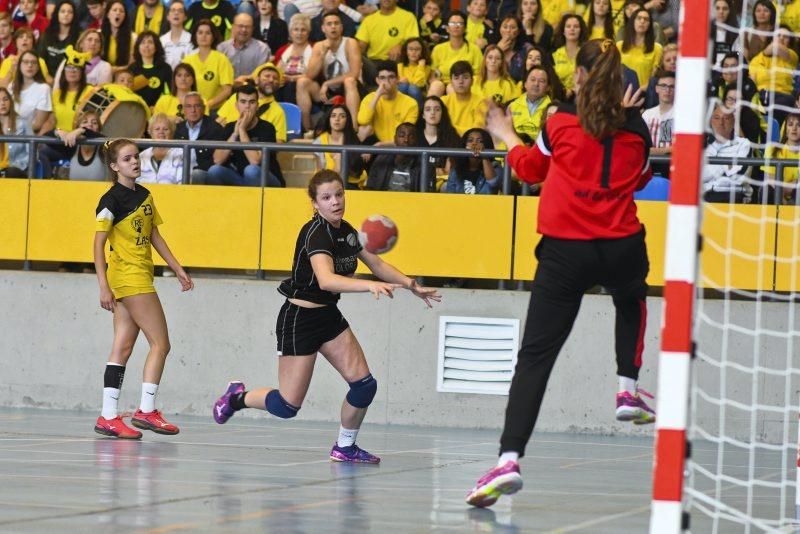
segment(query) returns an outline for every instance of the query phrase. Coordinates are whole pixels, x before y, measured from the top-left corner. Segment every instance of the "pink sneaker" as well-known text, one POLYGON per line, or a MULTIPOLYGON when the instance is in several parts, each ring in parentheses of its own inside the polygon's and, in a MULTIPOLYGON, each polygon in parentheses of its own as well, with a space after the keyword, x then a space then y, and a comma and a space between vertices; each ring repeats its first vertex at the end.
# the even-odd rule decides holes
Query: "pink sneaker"
POLYGON ((635 424, 640 425, 655 423, 656 414, 641 397, 643 395, 653 400, 653 395, 641 389, 637 388, 636 396, 626 391, 617 393, 616 398, 616 419, 620 421, 631 421, 635 424))
POLYGON ((509 495, 517 492, 523 487, 523 482, 521 477, 518 463, 514 461, 508 461, 503 466, 495 467, 485 474, 477 483, 467 496, 466 501, 470 505, 482 508, 493 505, 503 493, 509 495))

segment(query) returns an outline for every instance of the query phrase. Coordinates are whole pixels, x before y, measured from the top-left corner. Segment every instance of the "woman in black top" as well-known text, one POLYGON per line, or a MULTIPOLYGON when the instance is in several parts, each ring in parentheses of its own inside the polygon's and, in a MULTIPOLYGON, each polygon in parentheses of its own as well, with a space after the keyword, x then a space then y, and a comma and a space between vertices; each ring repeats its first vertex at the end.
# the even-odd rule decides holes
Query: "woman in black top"
POLYGON ((148 30, 139 34, 136 40, 134 48, 134 61, 128 69, 134 74, 134 91, 152 108, 161 96, 170 93, 169 87, 172 80, 172 69, 166 61, 163 46, 157 34, 148 30))
POLYGON ((442 299, 435 289, 422 287, 390 265, 361 247, 356 230, 344 219, 345 201, 343 179, 333 170, 320 170, 311 179, 307 188, 316 214, 301 230, 296 245, 291 277, 281 284, 279 292, 288 298, 279 313, 276 327, 279 361, 279 388, 264 388, 246 391, 243 383, 236 381, 229 383, 227 390, 215 403, 212 413, 216 422, 223 425, 236 411, 247 407, 265 410, 278 417, 286 419, 294 417, 300 409, 311 380, 317 352, 321 353, 349 384, 350 388, 342 407, 340 434, 329 455, 334 462, 379 463, 381 459, 361 449, 355 443, 357 434, 367 410, 377 390, 377 383, 371 374, 360 345, 336 304, 342 292, 371 292, 377 300, 381 294, 392 298, 394 290, 402 287, 410 290, 430 307, 433 302, 442 299), (359 259, 378 277, 377 281, 353 278, 359 259))
POLYGON ((264 42, 268 45, 273 56, 278 50, 289 42, 289 33, 287 23, 277 16, 277 0, 256 0, 258 15, 255 19, 253 37, 264 42))
POLYGON ((45 62, 49 73, 55 73, 65 56, 65 50, 68 45, 75 45, 80 31, 75 11, 75 6, 71 0, 60 0, 53 13, 50 23, 38 42, 38 54, 45 62))

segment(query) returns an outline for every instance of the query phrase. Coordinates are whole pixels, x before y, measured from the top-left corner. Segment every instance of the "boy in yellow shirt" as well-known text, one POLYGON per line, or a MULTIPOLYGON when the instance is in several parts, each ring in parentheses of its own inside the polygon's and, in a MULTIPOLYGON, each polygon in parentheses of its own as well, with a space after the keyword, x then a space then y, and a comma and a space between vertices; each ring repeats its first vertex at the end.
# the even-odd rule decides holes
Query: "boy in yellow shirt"
POLYGON ((443 96, 442 100, 447 108, 453 125, 460 136, 472 128, 484 128, 486 121, 486 114, 488 109, 486 101, 480 96, 472 93, 473 71, 468 61, 458 61, 452 65, 450 72, 453 93, 443 96))
POLYGON ((380 142, 390 142, 394 140, 395 132, 398 125, 405 122, 415 124, 418 118, 419 110, 416 100, 398 91, 398 83, 397 64, 392 61, 379 61, 377 65, 377 76, 375 80, 378 87, 376 91, 368 94, 362 101, 358 112, 359 138, 363 141, 374 135, 380 142))

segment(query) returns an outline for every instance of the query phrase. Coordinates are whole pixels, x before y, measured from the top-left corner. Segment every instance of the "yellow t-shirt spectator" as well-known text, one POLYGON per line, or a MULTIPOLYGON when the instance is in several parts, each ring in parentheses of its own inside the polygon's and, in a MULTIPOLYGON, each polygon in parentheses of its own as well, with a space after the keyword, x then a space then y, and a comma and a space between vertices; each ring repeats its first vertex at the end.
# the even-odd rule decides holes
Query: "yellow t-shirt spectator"
POLYGON ((634 45, 626 52, 622 51, 622 41, 618 41, 617 46, 621 53, 623 64, 636 72, 639 81, 640 87, 647 87, 650 79, 661 63, 662 54, 663 48, 659 43, 655 43, 652 52, 646 53, 643 45, 639 46, 634 45))
MULTIPOLYGON (((270 104, 260 116, 260 118, 270 123, 275 127, 276 133, 276 138, 278 142, 286 142, 287 138, 287 131, 286 118, 282 108, 275 100, 275 97, 260 97, 258 104, 259 108, 268 104, 270 104)), ((219 119, 227 124, 235 121, 239 119, 240 114, 236 107, 236 101, 237 95, 235 94, 229 97, 218 110, 217 115, 219 119)))
MULTIPOLYGON (((112 35, 109 39, 109 43, 107 52, 107 56, 106 60, 113 66, 117 66, 117 50, 118 46, 116 37, 112 35)), ((130 47, 131 60, 133 57, 133 48, 135 44, 136 38, 136 34, 132 32, 131 36, 130 47)))
POLYGON ((370 108, 375 96, 375 92, 368 94, 362 101, 358 113, 357 120, 359 125, 372 125, 376 136, 381 141, 394 141, 396 127, 405 122, 415 124, 418 118, 419 110, 416 100, 398 91, 393 99, 389 100, 385 96, 380 98, 374 110, 370 108))
MULTIPOLYGON (((612 17, 613 31, 615 36, 624 23, 624 17, 623 8, 626 0, 611 0, 610 5, 610 11, 608 16, 612 17)), ((589 39, 603 38, 602 29, 596 31, 591 28, 592 34, 589 39), (596 38, 595 34, 600 35, 596 38)), ((584 21, 588 26, 591 7, 591 3, 583 13, 584 21)))
POLYGON ((398 79, 406 78, 410 84, 414 85, 420 88, 424 88, 427 86, 431 71, 431 65, 405 65, 401 63, 398 63, 398 79))
POLYGON ((567 13, 575 13, 575 4, 574 0, 542 0, 541 3, 542 15, 545 21, 551 25, 554 29, 557 28, 563 15, 567 13))
POLYGON ((485 99, 492 99, 495 103, 500 104, 506 103, 518 97, 521 93, 520 85, 509 77, 505 78, 499 78, 495 80, 488 80, 482 84, 480 77, 475 77, 472 87, 472 93, 476 94, 485 99))
POLYGON ((789 49, 788 52, 790 57, 788 61, 778 55, 770 56, 766 56, 763 51, 756 55, 751 61, 749 65, 749 73, 751 78, 759 91, 763 90, 788 94, 793 94, 793 80, 792 71, 797 68, 798 62, 798 56, 793 50, 789 49))
POLYGON ((476 45, 478 39, 483 38, 485 34, 486 29, 484 23, 485 19, 481 19, 481 20, 477 22, 473 22, 470 17, 468 17, 464 39, 472 45, 476 45))
MULTIPOLYGON (((10 82, 14 80, 16 72, 15 68, 12 69, 14 59, 17 57, 15 56, 5 58, 0 65, 0 79, 6 78, 10 71, 11 75, 10 82)), ((39 57, 39 63, 40 69, 44 77, 47 78, 49 77, 49 72, 46 65, 45 60, 39 57)))
MULTIPOLYGON (((159 97, 153 109, 153 114, 163 113, 171 117, 176 117, 182 119, 184 118, 181 101, 178 96, 165 94, 159 97)), ((204 102, 204 114, 208 114, 208 109, 204 102)))
POLYGON ((551 102, 550 96, 545 96, 540 99, 538 105, 534 109, 532 114, 526 94, 523 94, 510 103, 508 107, 508 113, 511 115, 515 131, 520 134, 526 134, 531 140, 536 141, 542 126, 542 120, 545 110, 551 102))
POLYGON ((369 59, 376 60, 387 60, 389 50, 413 37, 419 37, 419 30, 417 21, 414 15, 410 12, 397 7, 389 16, 378 11, 364 18, 355 36, 358 40, 368 44, 366 53, 369 59))
POLYGON ((472 128, 484 128, 486 120, 487 105, 485 100, 481 96, 471 93, 469 99, 459 99, 457 94, 453 93, 444 95, 442 99, 447 108, 453 125, 459 135, 462 135, 468 130, 472 128))
POLYGON ((554 68, 555 72, 565 89, 570 90, 574 88, 574 75, 576 64, 575 59, 569 58, 565 47, 562 46, 553 52, 552 56, 554 63, 554 68))
POLYGON ((786 24, 793 33, 800 33, 800 0, 795 0, 785 5, 779 19, 782 24, 786 24))
MULTIPOLYGON (((800 160, 800 147, 793 147, 785 146, 769 146, 766 151, 767 157, 771 159, 777 159, 800 160)), ((796 191, 796 187, 798 183, 798 167, 796 166, 784 166, 783 171, 782 182, 793 187, 788 187, 783 190, 783 195, 786 200, 791 200, 796 191)), ((777 178, 777 172, 775 166, 765 166, 761 167, 764 172, 770 174, 773 178, 777 178)))
POLYGON ((94 88, 93 86, 86 86, 78 96, 77 91, 67 91, 63 102, 60 101, 61 93, 61 89, 54 89, 52 93, 52 105, 56 120, 56 128, 67 131, 73 131, 73 123, 76 112, 76 104, 81 102, 91 94, 94 88))
POLYGON ((198 91, 206 102, 209 101, 215 97, 223 85, 232 85, 234 78, 234 68, 227 56, 215 50, 211 50, 204 63, 200 58, 199 53, 194 53, 184 57, 183 62, 192 66, 195 72, 198 91))
POLYGON ((446 84, 450 82, 450 70, 453 63, 463 60, 469 62, 472 67, 474 74, 479 73, 483 59, 482 52, 476 45, 465 43, 459 49, 454 50, 449 42, 439 44, 434 47, 431 56, 432 67, 433 71, 438 72, 442 82, 446 84))

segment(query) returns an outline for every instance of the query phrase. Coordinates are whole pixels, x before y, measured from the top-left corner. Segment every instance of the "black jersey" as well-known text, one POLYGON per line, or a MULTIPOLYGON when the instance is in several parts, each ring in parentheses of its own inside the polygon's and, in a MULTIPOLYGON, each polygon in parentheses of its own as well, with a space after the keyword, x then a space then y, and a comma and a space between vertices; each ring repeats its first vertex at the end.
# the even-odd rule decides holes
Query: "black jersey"
POLYGON ((336 304, 340 297, 339 293, 322 290, 319 285, 310 262, 310 257, 316 254, 326 254, 332 257, 335 275, 352 276, 356 271, 358 260, 358 253, 362 250, 356 230, 343 219, 339 228, 335 227, 317 213, 311 220, 302 227, 297 240, 292 269, 292 277, 283 281, 278 290, 282 295, 324 305, 336 304))

